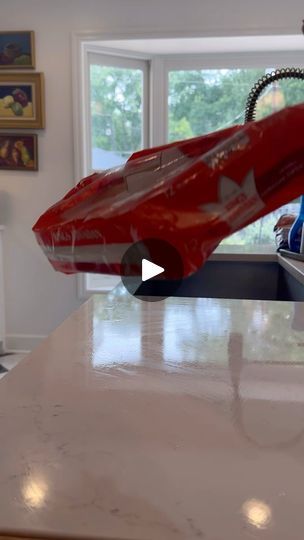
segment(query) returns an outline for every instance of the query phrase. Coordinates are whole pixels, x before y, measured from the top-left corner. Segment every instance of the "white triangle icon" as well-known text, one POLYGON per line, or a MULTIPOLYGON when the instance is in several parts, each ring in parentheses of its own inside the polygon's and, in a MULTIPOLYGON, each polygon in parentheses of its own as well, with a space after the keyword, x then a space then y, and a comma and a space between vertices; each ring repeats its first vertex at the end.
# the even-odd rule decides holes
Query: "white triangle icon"
POLYGON ((142 259, 142 281, 146 281, 164 272, 165 270, 164 268, 146 259, 142 259))

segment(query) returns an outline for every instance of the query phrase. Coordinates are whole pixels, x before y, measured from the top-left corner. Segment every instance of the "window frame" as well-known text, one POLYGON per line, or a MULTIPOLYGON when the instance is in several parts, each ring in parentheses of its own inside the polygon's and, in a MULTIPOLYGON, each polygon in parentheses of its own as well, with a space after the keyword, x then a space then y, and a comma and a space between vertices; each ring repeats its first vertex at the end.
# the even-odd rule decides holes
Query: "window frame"
MULTIPOLYGON (((149 144, 149 66, 148 60, 144 59, 133 58, 122 55, 103 53, 90 51, 92 52, 88 52, 88 71, 87 80, 88 87, 87 91, 90 96, 90 69, 91 65, 97 65, 121 68, 138 69, 143 72, 143 114, 142 118, 143 122, 142 129, 142 137, 143 147, 147 147, 149 144)), ((87 114, 85 120, 88 124, 87 129, 88 136, 85 142, 86 146, 86 157, 89 171, 93 171, 91 159, 92 157, 91 136, 92 132, 92 114, 87 114)), ((86 103, 89 103, 89 98, 86 103)))
MULTIPOLYGON (((278 51, 267 51, 233 52, 225 51, 210 53, 168 54, 154 55, 138 53, 124 49, 111 48, 111 39, 115 38, 108 36, 84 35, 73 35, 73 99, 75 174, 76 183, 82 178, 87 175, 89 170, 90 140, 89 61, 89 54, 97 54, 134 60, 145 60, 149 68, 146 96, 148 106, 145 113, 147 127, 144 140, 147 147, 159 146, 166 143, 168 136, 168 81, 169 71, 175 70, 200 69, 258 69, 266 66, 277 67, 289 67, 295 65, 299 67, 304 67, 304 61, 303 52, 298 50, 278 51), (109 39, 109 47, 99 46, 95 41, 109 39)), ((78 274, 77 279, 78 296, 82 299, 88 298, 91 294, 110 291, 118 280, 116 277, 105 276, 104 285, 101 289, 88 288, 86 274, 78 274)), ((154 39, 160 38, 164 36, 155 36, 154 39)), ((125 35, 121 38, 128 40, 125 35)), ((128 39, 135 39, 134 35, 128 39)))
MULTIPOLYGON (((106 48, 87 42, 83 42, 74 35, 73 74, 73 102, 75 163, 74 164, 76 183, 84 177, 89 175, 92 171, 91 164, 91 133, 90 94, 90 58, 108 58, 108 65, 113 65, 119 67, 140 66, 143 70, 143 74, 144 90, 143 99, 145 103, 143 113, 143 142, 145 147, 150 145, 150 69, 150 57, 139 53, 129 54, 128 52, 116 49, 106 48)), ((84 273, 77 274, 77 291, 79 299, 86 299, 93 293, 107 292, 111 290, 116 286, 120 279, 115 276, 103 276, 102 288, 93 288, 89 286, 89 275, 84 273)))

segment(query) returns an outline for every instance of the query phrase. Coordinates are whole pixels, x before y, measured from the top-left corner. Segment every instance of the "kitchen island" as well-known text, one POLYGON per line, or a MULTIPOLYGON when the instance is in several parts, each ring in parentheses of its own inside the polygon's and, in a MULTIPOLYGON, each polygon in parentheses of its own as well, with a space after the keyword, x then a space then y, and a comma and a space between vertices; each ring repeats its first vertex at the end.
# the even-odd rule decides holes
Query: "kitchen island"
POLYGON ((107 295, 94 296, 68 319, 0 382, 0 539, 9 535, 19 537, 142 540, 240 540, 249 539, 302 540, 304 527, 303 497, 304 485, 304 303, 196 298, 172 298, 158 302, 146 302, 135 299, 120 287, 107 295))

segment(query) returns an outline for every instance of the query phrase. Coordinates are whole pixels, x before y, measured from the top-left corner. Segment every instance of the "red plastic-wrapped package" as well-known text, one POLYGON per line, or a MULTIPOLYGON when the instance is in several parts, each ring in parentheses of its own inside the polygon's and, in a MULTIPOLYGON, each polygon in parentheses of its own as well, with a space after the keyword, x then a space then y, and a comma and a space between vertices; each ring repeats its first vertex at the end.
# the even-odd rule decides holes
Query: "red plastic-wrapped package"
POLYGON ((93 174, 83 180, 62 199, 43 214, 33 228, 39 244, 55 269, 67 273, 86 272, 122 274, 121 259, 128 247, 136 241, 154 238, 165 240, 177 249, 184 262, 184 275, 188 276, 200 268, 222 239, 282 205, 294 199, 304 192, 304 104, 285 109, 262 120, 220 131, 204 136, 134 153, 124 166, 93 174))

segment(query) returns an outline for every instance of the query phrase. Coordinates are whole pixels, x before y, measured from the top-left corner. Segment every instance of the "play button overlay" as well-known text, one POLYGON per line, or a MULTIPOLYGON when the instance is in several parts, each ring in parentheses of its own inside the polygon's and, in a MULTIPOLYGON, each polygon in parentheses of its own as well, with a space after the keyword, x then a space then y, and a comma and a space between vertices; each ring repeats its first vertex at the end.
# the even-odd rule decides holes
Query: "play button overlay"
POLYGON ((142 259, 142 280, 143 282, 148 280, 164 272, 165 270, 164 268, 146 259, 142 259))
POLYGON ((176 248, 166 241, 159 239, 151 239, 135 242, 125 253, 121 261, 122 273, 121 278, 125 287, 130 294, 142 300, 152 302, 162 300, 176 294, 183 278, 183 262, 176 248))

